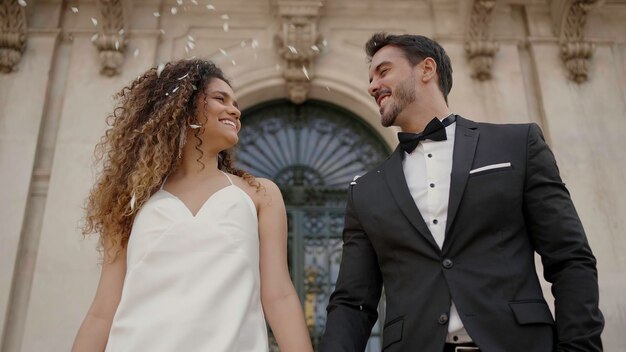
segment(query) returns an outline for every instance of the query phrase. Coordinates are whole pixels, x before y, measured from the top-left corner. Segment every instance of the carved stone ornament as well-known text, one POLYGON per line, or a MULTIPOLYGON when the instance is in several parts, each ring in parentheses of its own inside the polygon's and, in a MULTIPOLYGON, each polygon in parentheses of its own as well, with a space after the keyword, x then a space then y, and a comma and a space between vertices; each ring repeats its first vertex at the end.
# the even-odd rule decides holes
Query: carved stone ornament
POLYGON ((587 16, 592 9, 601 5, 605 1, 601 0, 556 0, 551 3, 551 9, 556 31, 559 37, 561 52, 561 57, 565 66, 569 72, 569 78, 578 83, 582 83, 588 80, 588 66, 593 54, 594 48, 593 43, 585 41, 584 34, 587 16))
POLYGON ((491 38, 491 21, 493 10, 496 4, 496 0, 475 0, 472 7, 467 38, 465 42, 465 51, 473 71, 472 77, 482 81, 489 80, 492 76, 491 72, 494 57, 499 48, 499 44, 491 38))
POLYGON ((126 19, 128 14, 124 7, 129 5, 130 0, 98 0, 97 3, 101 18, 99 26, 99 32, 94 36, 93 41, 99 52, 101 63, 101 73, 107 76, 113 76, 119 74, 124 61, 124 52, 127 46, 127 23, 126 19))
POLYGON ((0 73, 9 73, 15 70, 17 65, 20 61, 26 45, 27 32, 26 13, 26 9, 19 4, 17 0, 2 0, 0 3, 0 73))
POLYGON ((297 0, 293 1, 277 1, 277 8, 282 30, 275 37, 275 45, 283 61, 283 75, 286 81, 289 98, 294 104, 301 104, 306 100, 310 89, 310 82, 314 77, 315 73, 313 64, 315 59, 325 47, 325 42, 321 35, 317 33, 317 21, 319 17, 319 9, 323 4, 319 1, 297 0))

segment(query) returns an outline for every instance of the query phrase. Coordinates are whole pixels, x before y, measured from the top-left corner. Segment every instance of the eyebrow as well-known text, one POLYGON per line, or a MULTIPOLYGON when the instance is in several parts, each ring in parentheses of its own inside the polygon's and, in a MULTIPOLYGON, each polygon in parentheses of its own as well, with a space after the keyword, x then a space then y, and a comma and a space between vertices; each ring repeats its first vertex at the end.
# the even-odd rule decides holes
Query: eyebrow
POLYGON ((210 94, 217 93, 221 94, 225 96, 226 96, 233 101, 233 105, 237 108, 239 108, 238 104, 235 98, 228 93, 224 91, 220 90, 217 90, 210 92, 210 94))
MULTIPOLYGON (((386 64, 391 64, 391 62, 389 61, 384 61, 382 62, 375 67, 374 72, 379 72, 381 68, 381 66, 382 66, 386 64)), ((372 82, 372 78, 370 76, 369 80, 370 84, 372 82)))

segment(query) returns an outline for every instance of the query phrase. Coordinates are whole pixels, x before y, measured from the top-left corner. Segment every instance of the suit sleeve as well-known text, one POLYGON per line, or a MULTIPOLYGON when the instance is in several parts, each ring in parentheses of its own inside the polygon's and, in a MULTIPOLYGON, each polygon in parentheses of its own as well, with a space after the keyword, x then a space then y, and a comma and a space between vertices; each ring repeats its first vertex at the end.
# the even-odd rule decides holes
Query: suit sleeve
POLYGON ((542 259, 545 279, 552 284, 552 292, 555 298, 555 313, 557 340, 557 351, 602 351, 601 333, 603 329, 604 320, 598 306, 599 296, 597 279, 596 260, 588 244, 585 233, 568 191, 560 177, 554 156, 545 142, 540 129, 536 124, 532 124, 529 129, 524 197, 524 207, 526 222, 534 247, 542 259))
POLYGON ((343 235, 343 254, 335 290, 331 296, 329 301, 326 329, 321 345, 321 352, 360 352, 364 351, 373 326, 378 318, 377 307, 380 299, 382 286, 382 278, 376 254, 372 245, 362 227, 353 203, 353 187, 349 188, 343 235))

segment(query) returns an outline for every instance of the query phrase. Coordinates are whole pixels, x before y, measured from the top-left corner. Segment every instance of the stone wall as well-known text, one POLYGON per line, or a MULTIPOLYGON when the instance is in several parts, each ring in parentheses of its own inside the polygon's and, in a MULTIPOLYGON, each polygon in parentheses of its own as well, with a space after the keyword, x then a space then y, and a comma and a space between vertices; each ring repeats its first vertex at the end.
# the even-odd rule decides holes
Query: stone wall
MULTIPOLYGON (((67 351, 94 295, 100 271, 94 238, 82 239, 79 229, 83 203, 94 177, 91 154, 104 129, 104 119, 113 107, 112 95, 142 72, 158 63, 194 55, 213 59, 231 76, 242 109, 273 99, 302 95, 340 105, 362 117, 391 145, 396 144, 394 130, 380 128, 377 108, 367 93, 367 64, 361 47, 373 32, 418 33, 435 38, 447 49, 454 67, 454 86, 449 98, 452 111, 474 120, 504 123, 535 122, 542 126, 582 220, 598 262, 602 310, 607 322, 604 335, 605 351, 626 351, 626 298, 626 223, 625 180, 626 158, 626 1, 608 0, 572 14, 573 0, 436 0, 410 1, 338 0, 281 2, 274 0, 219 0, 210 2, 198 0, 199 6, 187 0, 180 7, 175 0, 110 1, 114 11, 97 1, 27 0, 27 6, 19 11, 27 26, 24 50, 12 73, 0 73, 0 198, 5 200, 0 206, 0 344, 2 351, 67 351), (321 51, 304 55, 310 81, 289 68, 294 61, 284 49, 291 39, 287 36, 276 42, 275 37, 288 30, 299 10, 308 26, 308 40, 321 51), (579 59, 578 83, 572 80, 563 58, 563 45, 576 42, 594 44, 591 57, 579 59), (114 55, 100 53, 109 49, 91 36, 116 28, 124 55, 116 68, 114 55), (112 77, 102 73, 102 54, 108 58, 107 64, 120 72, 112 77), (475 61, 468 60, 467 42, 473 43, 475 61), (581 28, 569 28, 563 23, 578 23, 581 28), (118 9, 124 16, 112 16, 118 9)), ((0 6, 20 6, 16 0, 0 6)))

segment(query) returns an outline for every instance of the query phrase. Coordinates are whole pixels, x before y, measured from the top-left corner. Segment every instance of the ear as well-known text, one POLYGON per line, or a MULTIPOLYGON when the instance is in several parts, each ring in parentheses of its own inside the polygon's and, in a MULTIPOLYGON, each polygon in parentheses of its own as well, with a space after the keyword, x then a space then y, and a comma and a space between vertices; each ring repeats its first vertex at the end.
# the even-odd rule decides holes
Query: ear
POLYGON ((437 73, 437 65, 435 61, 431 57, 427 57, 422 61, 420 65, 422 70, 422 75, 421 79, 423 83, 427 83, 436 77, 437 73))

